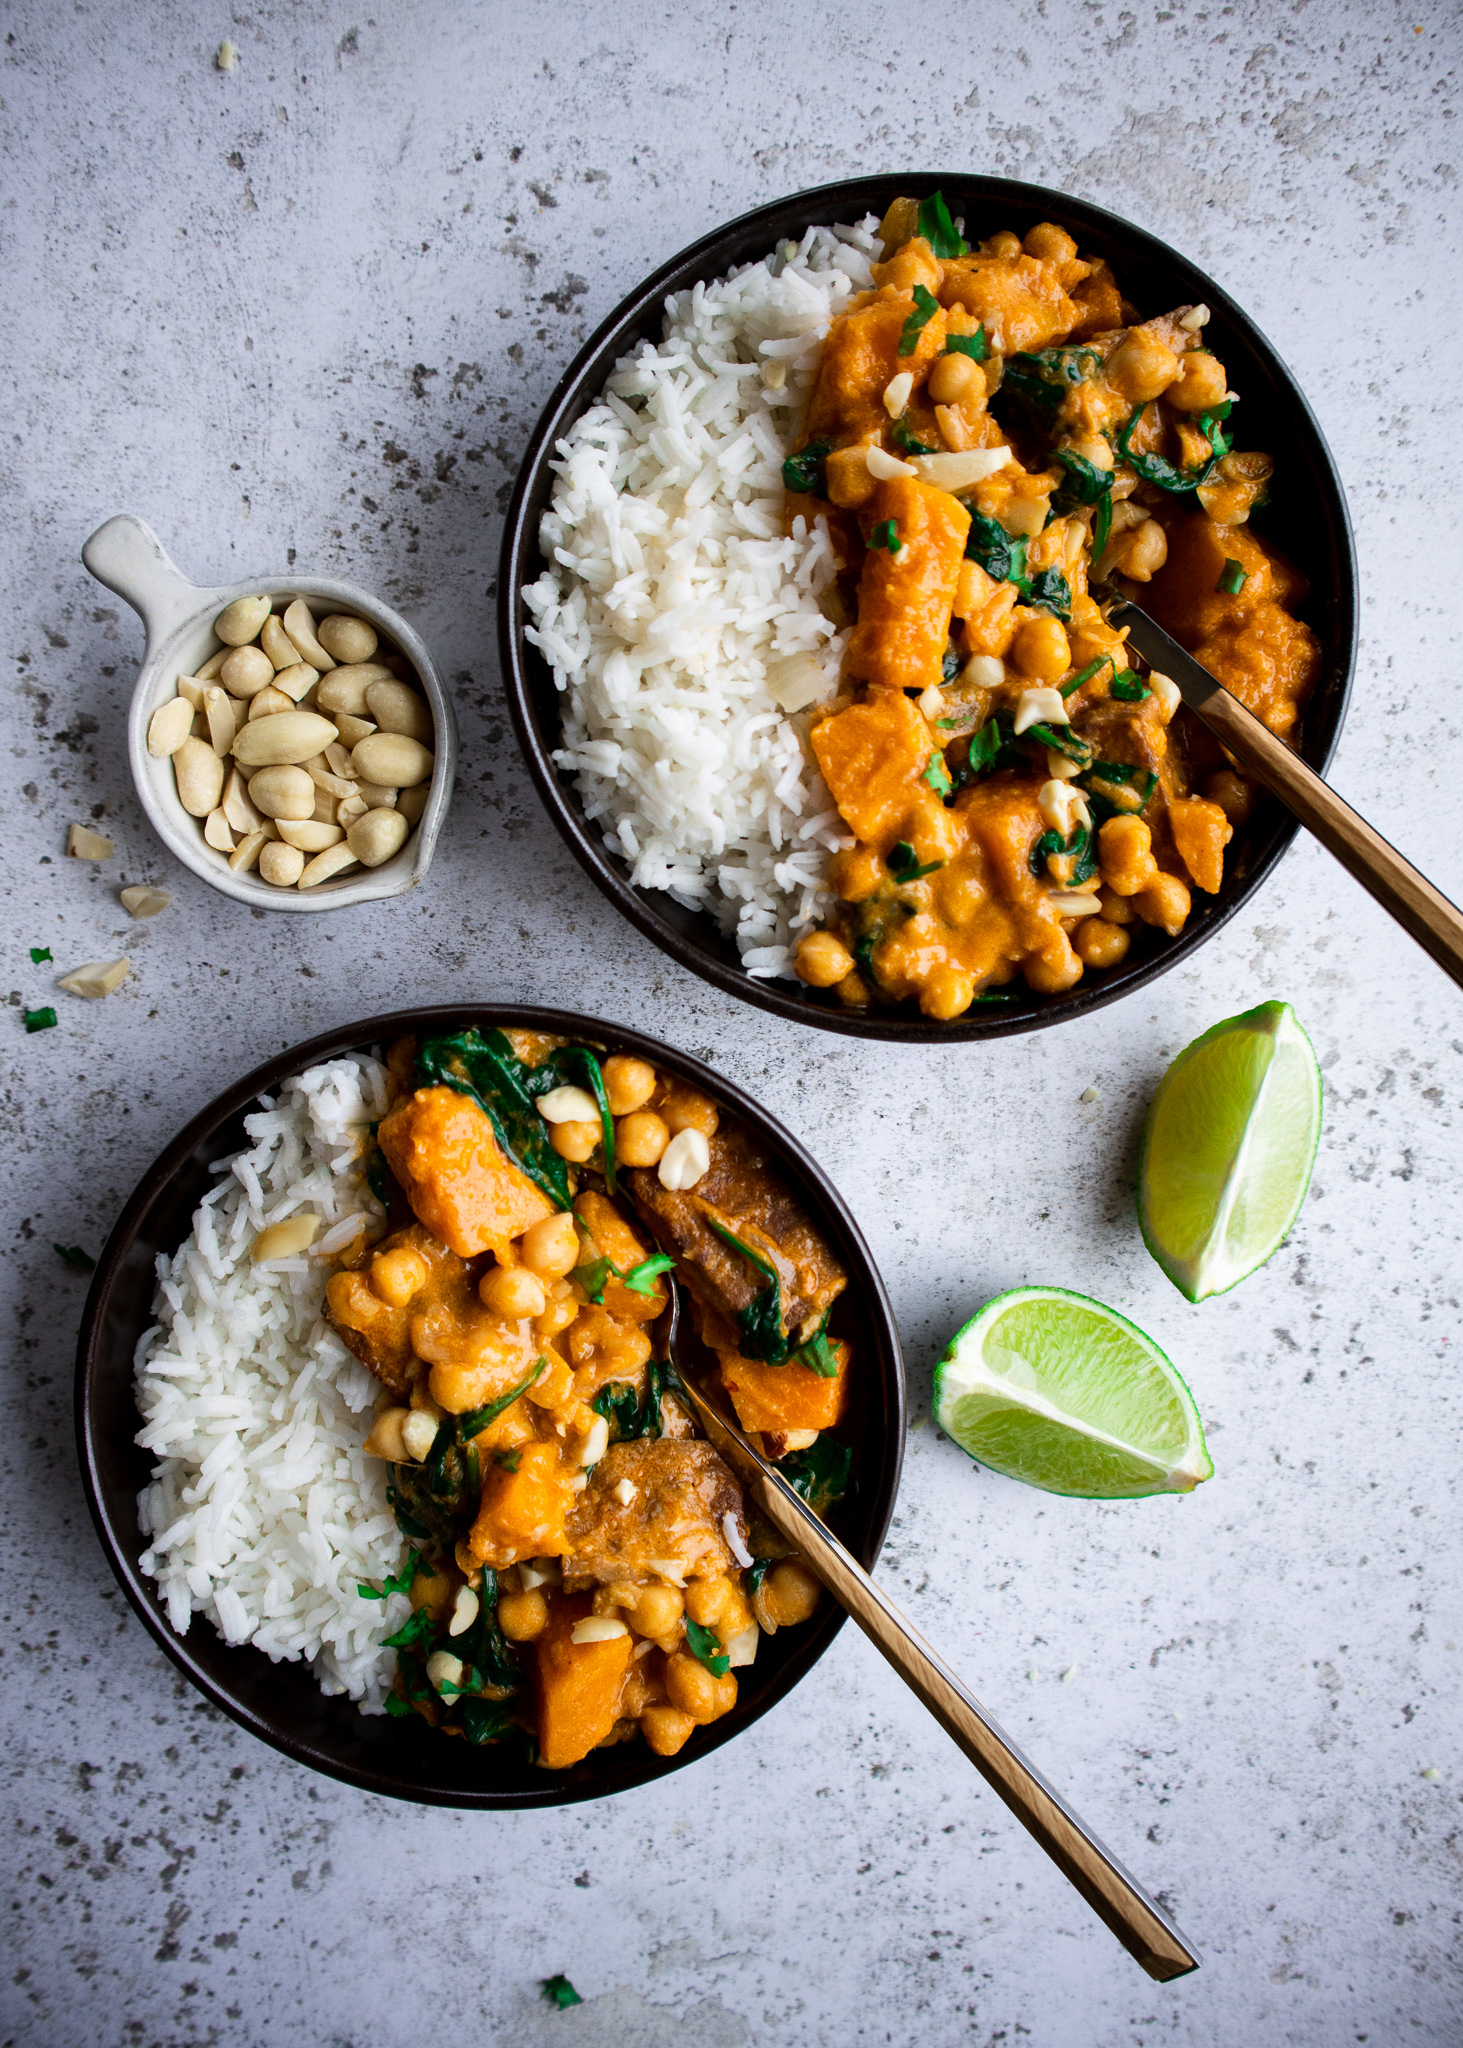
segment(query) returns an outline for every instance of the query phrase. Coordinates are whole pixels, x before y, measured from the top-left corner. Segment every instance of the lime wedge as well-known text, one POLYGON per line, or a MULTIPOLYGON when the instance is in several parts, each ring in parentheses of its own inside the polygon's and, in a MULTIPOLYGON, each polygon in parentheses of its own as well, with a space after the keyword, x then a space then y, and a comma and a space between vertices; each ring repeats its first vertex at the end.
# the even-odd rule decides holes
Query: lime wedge
POLYGON ((1094 1498, 1129 1498, 1190 1490, 1213 1473, 1199 1416, 1189 1390, 1163 1353, 1131 1322, 1095 1300, 1055 1287, 1024 1287, 999 1294, 956 1334, 935 1371, 935 1412, 938 1426, 973 1458, 996 1471, 1057 1494, 1094 1498))
POLYGON ((1179 1054, 1166 1072, 1150 1110, 1143 1138, 1138 1197, 1139 1222, 1149 1251, 1181 1292, 1193 1303, 1230 1289, 1268 1260, 1289 1233, 1304 1200, 1319 1140, 1322 1105, 1321 1079, 1313 1048, 1288 1004, 1271 1001, 1213 1027, 1179 1054))

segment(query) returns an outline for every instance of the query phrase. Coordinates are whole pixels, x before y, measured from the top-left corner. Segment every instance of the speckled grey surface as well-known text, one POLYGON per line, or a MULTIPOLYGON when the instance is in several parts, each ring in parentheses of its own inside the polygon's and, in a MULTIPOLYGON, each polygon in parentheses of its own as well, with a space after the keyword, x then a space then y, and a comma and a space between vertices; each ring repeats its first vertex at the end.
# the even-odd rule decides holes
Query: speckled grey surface
POLYGON ((235 7, 13 4, 4 43, 6 902, 5 1262, 11 1321, 3 1443, 8 1944, 0 2035, 25 2044, 391 2044, 440 2037, 622 2048, 759 2043, 1316 2044, 1460 2039, 1457 1403, 1459 995, 1315 848, 1303 844, 1193 968, 1083 1026, 981 1048, 887 1054, 764 1021, 681 973, 613 918, 552 836, 513 752, 492 652, 499 513, 529 424, 587 328, 668 253, 754 202, 857 171, 963 164, 1067 187, 1168 236, 1229 286, 1297 370, 1335 447, 1358 526, 1365 647, 1337 785, 1457 895, 1456 339, 1459 323, 1455 6, 1416 4, 933 7, 418 3, 355 16, 312 1, 235 7), (1209 1423, 1218 1476, 1189 1501, 1065 1504, 986 1477, 917 1423, 882 1580, 1205 1949, 1205 1971, 1166 1990, 1149 1986, 851 1629, 800 1691, 739 1743, 632 1800, 497 1820, 409 1810, 314 1779, 234 1730, 176 1679, 113 1589, 82 1505, 69 1442, 70 1347, 83 1292, 50 1243, 99 1245, 120 1202, 167 1137, 227 1079, 283 1044, 375 1008, 479 993, 570 1003, 649 1027, 723 1067, 812 1140, 868 1232, 902 1317, 915 1413, 927 1414, 930 1360, 957 1319, 999 1285, 1044 1278, 1102 1295, 1148 1327, 1188 1374, 1209 1423), (465 763, 435 871, 417 896, 317 920, 252 918, 165 864, 129 791, 121 723, 141 644, 137 622, 80 570, 80 540, 112 510, 139 510, 200 580, 295 564, 371 584, 418 623, 457 685, 465 763), (1215 1019, 1272 994, 1292 999, 1322 1055, 1328 1119, 1312 1193, 1291 1244, 1234 1296, 1191 1309, 1145 1257, 1131 1213, 1134 1140, 1145 1099, 1171 1053, 1215 1019), (104 1005, 58 996, 59 1030, 25 1037, 17 1011, 52 994, 32 943, 66 966, 128 950, 134 978, 104 1005), (73 817, 104 823, 118 852, 99 870, 60 857, 73 817), (164 917, 132 925, 115 891, 143 877, 175 892, 164 917), (551 2014, 535 1980, 567 1971, 586 2004, 551 2014))

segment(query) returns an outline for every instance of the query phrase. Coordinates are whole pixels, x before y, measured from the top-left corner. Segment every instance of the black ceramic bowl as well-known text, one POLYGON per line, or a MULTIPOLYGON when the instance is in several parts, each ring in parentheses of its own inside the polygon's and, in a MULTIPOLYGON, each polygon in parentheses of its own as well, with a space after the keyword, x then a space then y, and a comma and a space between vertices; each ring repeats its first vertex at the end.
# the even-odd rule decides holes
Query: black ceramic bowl
POLYGON ((453 1032, 474 1024, 542 1030, 636 1053, 715 1098, 763 1141, 846 1265, 850 1284, 835 1310, 834 1327, 857 1344, 855 1412, 839 1434, 854 1444, 854 1487, 832 1520, 862 1563, 872 1568, 887 1532, 900 1476, 905 1426, 905 1390, 897 1329, 880 1275, 846 1204, 804 1149, 748 1096, 703 1065, 643 1034, 553 1009, 483 1005, 403 1012, 362 1021, 284 1052, 240 1080, 192 1121, 153 1164, 121 1212, 91 1283, 79 1341, 74 1407, 79 1455, 92 1516, 113 1570, 133 1606, 162 1650, 210 1700, 250 1732, 302 1764, 365 1789, 417 1802, 482 1809, 562 1805, 632 1788, 697 1760, 734 1737, 782 1699, 814 1665, 842 1626, 844 1614, 826 1601, 811 1623, 763 1639, 755 1665, 741 1674, 738 1706, 671 1758, 657 1757, 641 1740, 602 1750, 566 1773, 530 1767, 494 1747, 472 1748, 412 1720, 362 1716, 348 1700, 325 1698, 304 1665, 273 1662, 251 1646, 229 1647, 205 1618, 195 1616, 185 1637, 173 1633, 152 1581, 141 1572, 137 1501, 154 1461, 133 1442, 140 1424, 133 1397, 133 1357, 138 1338, 150 1323, 156 1255, 183 1242, 200 1198, 217 1182, 208 1164, 246 1145, 242 1118, 287 1076, 341 1053, 384 1045, 407 1031, 453 1032))
POLYGON ((558 441, 596 398, 617 360, 645 338, 660 340, 665 297, 760 257, 811 225, 881 216, 895 197, 941 189, 972 242, 1005 227, 1022 234, 1040 221, 1055 221, 1074 235, 1082 252, 1108 258, 1126 295, 1149 315, 1192 301, 1209 305, 1213 318, 1206 332, 1243 398, 1240 444, 1273 453, 1276 467, 1272 501, 1256 530, 1270 532, 1310 580, 1311 596, 1302 613, 1322 642, 1322 673, 1305 720, 1301 751, 1313 767, 1324 772, 1337 743, 1354 665, 1357 629, 1355 562, 1349 520, 1338 474, 1320 429, 1292 375, 1256 326, 1216 283, 1157 238, 1093 205, 1038 186, 956 173, 906 173, 821 186, 759 209, 699 240, 656 272, 623 301, 587 343, 551 397, 529 444, 509 511, 502 552, 498 600, 501 660, 511 711, 536 784, 555 824, 586 871, 629 920, 685 967, 744 1000, 783 1018, 864 1037, 909 1042, 993 1038, 1086 1015, 1186 959, 1247 901, 1294 838, 1298 825, 1275 801, 1264 798, 1230 854, 1220 894, 1197 897, 1189 922, 1176 941, 1142 927, 1127 959, 1115 970, 1092 972, 1065 994, 974 1007, 950 1024, 924 1018, 912 1004, 860 1012, 844 1009, 832 992, 752 979, 710 917, 682 907, 666 894, 634 889, 551 756, 560 742, 560 701, 548 666, 526 638, 522 589, 542 572, 537 532, 556 480, 549 466, 558 441))

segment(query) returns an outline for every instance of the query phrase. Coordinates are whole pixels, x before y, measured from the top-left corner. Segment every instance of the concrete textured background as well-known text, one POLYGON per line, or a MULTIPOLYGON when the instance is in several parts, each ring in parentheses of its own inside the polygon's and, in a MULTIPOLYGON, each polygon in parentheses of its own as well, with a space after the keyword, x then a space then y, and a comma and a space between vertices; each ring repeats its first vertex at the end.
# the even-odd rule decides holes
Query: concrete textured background
POLYGON ((969 165, 1083 193, 1175 241, 1247 305, 1300 375, 1337 453, 1359 530, 1364 630, 1358 688, 1334 778, 1365 813, 1458 895, 1456 647, 1457 4, 1115 4, 625 4, 183 5, 11 2, 3 27, 6 576, 4 1257, 12 1331, 3 1440, 8 1947, 0 2035, 17 2044, 393 2044, 432 2036, 622 2048, 759 2043, 1299 2044, 1460 2040, 1456 1384, 1459 996, 1318 850, 1304 843, 1192 967, 1091 1022, 989 1047, 886 1053, 767 1022, 680 972, 614 918, 550 833, 505 728, 492 646, 499 516, 529 424, 583 335, 641 275, 695 236, 756 202, 856 171, 969 165), (1167 1990, 1149 1986, 851 1629, 799 1692, 737 1744, 633 1799, 498 1820, 405 1809, 315 1779, 250 1740, 191 1694, 124 1609, 92 1536, 72 1466, 70 1356, 82 1291, 50 1243, 98 1244, 148 1160, 227 1079, 284 1043, 386 1005, 480 995, 560 1001, 644 1025, 722 1066, 813 1142, 866 1228, 902 1317, 916 1422, 882 1580, 1205 1949, 1205 1971, 1167 1990), (418 623, 458 688, 465 762, 434 874, 414 898, 264 927, 166 862, 129 790, 122 720, 141 645, 138 623, 80 570, 83 536, 118 508, 148 516, 188 571, 209 582, 293 563, 371 584, 418 623), (1090 1290, 1135 1316, 1187 1372, 1209 1424, 1218 1476, 1190 1501, 1063 1503, 980 1474, 927 1426, 930 1362, 955 1322, 995 1288, 1030 1278, 1090 1290), (1311 1196, 1291 1243, 1236 1295, 1191 1309, 1146 1259, 1132 1217, 1134 1135, 1167 1058, 1216 1019, 1271 995, 1292 999, 1322 1055, 1328 1118, 1311 1196), (17 1012, 52 995, 32 943, 66 966, 127 949, 137 971, 105 1005, 56 996, 61 1028, 27 1038, 17 1012), (102 870, 60 858, 68 822, 95 817, 118 841, 102 870), (115 891, 142 877, 174 891, 167 915, 133 926, 115 891), (540 2003, 535 1980, 564 1970, 587 2000, 562 2017, 540 2003))

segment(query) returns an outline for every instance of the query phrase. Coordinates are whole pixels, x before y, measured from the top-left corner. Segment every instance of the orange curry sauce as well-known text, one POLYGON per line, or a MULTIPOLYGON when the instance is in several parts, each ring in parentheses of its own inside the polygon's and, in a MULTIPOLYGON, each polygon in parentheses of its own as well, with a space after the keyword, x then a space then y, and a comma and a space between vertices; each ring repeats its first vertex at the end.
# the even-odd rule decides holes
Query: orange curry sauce
POLYGON ((1203 340, 1207 309, 1187 306, 1140 323, 1104 260, 1080 257, 1072 237, 1050 223, 966 248, 938 197, 896 202, 880 227, 887 260, 826 336, 800 453, 787 464, 789 513, 823 512, 846 567, 841 591, 852 616, 838 699, 811 727, 812 751, 854 842, 831 863, 834 914, 798 946, 797 973, 854 1007, 915 997, 928 1015, 948 1020, 1019 975, 1036 992, 1057 992, 1125 958, 1136 920, 1176 936, 1190 913, 1193 889, 1219 890, 1226 845, 1252 809, 1252 790, 1179 703, 1174 684, 1136 664, 1089 589, 1117 572, 1142 585, 1156 617, 1276 733, 1290 739, 1320 666, 1317 639, 1293 613, 1306 594, 1303 578, 1245 524, 1264 496, 1271 458, 1233 450, 1226 372, 1203 340))

